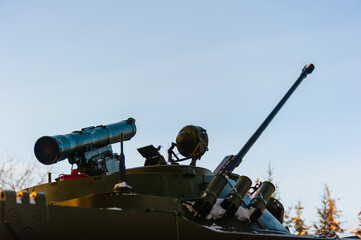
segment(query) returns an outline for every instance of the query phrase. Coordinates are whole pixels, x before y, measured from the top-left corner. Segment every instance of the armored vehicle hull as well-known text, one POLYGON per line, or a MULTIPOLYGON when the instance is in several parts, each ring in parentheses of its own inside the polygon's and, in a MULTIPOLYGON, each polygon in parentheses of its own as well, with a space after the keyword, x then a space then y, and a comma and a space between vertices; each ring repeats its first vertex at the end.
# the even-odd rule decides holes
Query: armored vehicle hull
POLYGON ((53 182, 50 177, 48 183, 31 187, 18 192, 2 190, 0 198, 0 239, 14 240, 47 239, 85 239, 89 240, 108 239, 165 239, 169 240, 198 239, 241 239, 245 240, 262 239, 268 240, 279 239, 319 239, 312 236, 294 236, 282 225, 284 208, 279 201, 271 197, 275 189, 273 184, 266 181, 251 187, 251 180, 247 177, 234 174, 233 170, 240 164, 246 154, 304 78, 313 71, 314 66, 310 64, 303 68, 301 75, 261 125, 236 155, 227 155, 213 172, 195 165, 208 149, 208 136, 205 129, 199 126, 188 125, 181 129, 175 141, 168 150, 168 163, 159 152, 160 147, 156 148, 151 145, 137 149, 146 160, 143 167, 125 169, 125 160, 123 148, 123 142, 131 139, 136 133, 135 121, 132 117, 123 121, 105 126, 89 127, 66 135, 46 136, 42 137, 36 142, 34 152, 39 161, 47 165, 56 163, 68 157, 69 164, 78 165, 70 174, 61 176, 53 182), (111 144, 120 142, 121 150, 119 155, 112 152, 111 144), (185 160, 191 160, 190 166, 178 164, 185 160), (174 152, 177 147, 179 155, 174 152))
MULTIPOLYGON (((127 182, 133 189, 124 188, 122 192, 113 192, 113 187, 118 181, 118 174, 86 177, 53 182, 28 188, 17 194, 12 191, 2 191, 0 204, 1 210, 0 239, 128 239, 261 239, 317 239, 313 237, 300 237, 292 235, 266 210, 258 220, 250 223, 238 220, 236 216, 225 219, 219 218, 211 213, 205 218, 194 217, 193 203, 202 193, 214 177, 211 171, 203 168, 192 166, 173 166, 166 165, 135 168, 127 170, 127 182)), ((235 183, 236 175, 232 175, 218 199, 224 199, 235 183)), ((251 197, 247 194, 243 200, 246 205, 251 197)))

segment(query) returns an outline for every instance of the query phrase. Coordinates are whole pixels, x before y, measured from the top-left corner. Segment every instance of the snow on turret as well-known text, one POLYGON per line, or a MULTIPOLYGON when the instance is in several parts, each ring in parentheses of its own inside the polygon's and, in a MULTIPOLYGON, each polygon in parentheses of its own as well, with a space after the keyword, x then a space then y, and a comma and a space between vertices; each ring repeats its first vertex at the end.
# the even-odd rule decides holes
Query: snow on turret
POLYGON ((254 207, 246 208, 246 209, 242 207, 241 208, 240 206, 235 214, 236 218, 240 221, 250 222, 250 217, 255 210, 255 208, 254 207))
MULTIPOLYGON (((214 219, 214 220, 223 218, 226 211, 221 205, 224 199, 218 198, 212 208, 210 212, 206 217, 207 220, 214 219)), ((240 221, 246 222, 250 222, 250 217, 255 210, 257 210, 253 207, 247 208, 246 209, 241 206, 237 209, 237 210, 234 216, 240 221)), ((193 206, 196 202, 186 202, 188 203, 183 202, 182 205, 186 207, 190 212, 195 213, 195 210, 193 206)))
POLYGON ((125 183, 127 182, 118 182, 120 183, 115 184, 113 188, 123 188, 129 186, 125 183))
MULTIPOLYGON (((220 204, 225 199, 218 198, 216 202, 213 206, 211 210, 209 215, 207 215, 206 219, 221 219, 224 215, 226 211, 220 204)), ((255 208, 251 207, 250 209, 246 209, 240 206, 235 214, 236 217, 239 221, 250 222, 250 218, 251 214, 255 211, 255 208)))
POLYGON ((216 202, 213 206, 209 214, 209 215, 206 216, 206 219, 218 219, 222 218, 224 214, 227 211, 220 206, 221 202, 225 199, 222 199, 218 198, 216 202))

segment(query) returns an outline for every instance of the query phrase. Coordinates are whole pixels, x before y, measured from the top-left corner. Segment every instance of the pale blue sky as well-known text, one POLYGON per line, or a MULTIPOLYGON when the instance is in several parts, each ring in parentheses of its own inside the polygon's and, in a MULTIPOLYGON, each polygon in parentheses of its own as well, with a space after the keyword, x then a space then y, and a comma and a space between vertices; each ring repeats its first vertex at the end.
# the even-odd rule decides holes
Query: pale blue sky
MULTIPOLYGON (((238 1, 16 1, 0 0, 0 107, 2 114, 0 129, 0 156, 14 155, 22 159, 33 158, 33 145, 38 138, 44 135, 64 134, 87 126, 113 123, 132 116, 137 120, 138 134, 125 144, 127 167, 142 166, 143 160, 135 148, 150 144, 168 147, 184 124, 197 124, 207 129, 210 139, 209 150, 198 164, 213 170, 225 155, 234 154, 238 151, 297 78, 305 64, 314 63, 316 69, 302 84, 247 155, 236 172, 254 178, 265 176, 269 161, 274 166, 276 180, 279 184, 282 201, 286 207, 301 199, 305 207, 305 217, 309 224, 316 220, 315 212, 319 205, 324 183, 328 184, 340 210, 348 230, 358 225, 357 214, 361 209, 360 176, 361 136, 361 1, 259 1, 255 2, 238 1)), ((58 173, 70 171, 67 161, 53 168, 58 173)))

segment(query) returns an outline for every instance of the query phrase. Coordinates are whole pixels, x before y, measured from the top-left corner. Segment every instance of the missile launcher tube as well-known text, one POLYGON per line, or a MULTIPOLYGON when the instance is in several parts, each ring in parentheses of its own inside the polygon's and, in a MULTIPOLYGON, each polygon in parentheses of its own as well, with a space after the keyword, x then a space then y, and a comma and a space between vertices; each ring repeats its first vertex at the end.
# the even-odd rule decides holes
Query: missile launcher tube
POLYGON ((76 154, 80 154, 94 149, 104 147, 110 144, 119 142, 122 133, 124 141, 129 140, 135 135, 136 131, 135 121, 132 117, 128 119, 117 123, 115 123, 103 126, 91 127, 85 128, 80 131, 76 131, 66 135, 46 136, 39 138, 35 144, 34 151, 37 158, 40 162, 46 165, 50 165, 76 154))

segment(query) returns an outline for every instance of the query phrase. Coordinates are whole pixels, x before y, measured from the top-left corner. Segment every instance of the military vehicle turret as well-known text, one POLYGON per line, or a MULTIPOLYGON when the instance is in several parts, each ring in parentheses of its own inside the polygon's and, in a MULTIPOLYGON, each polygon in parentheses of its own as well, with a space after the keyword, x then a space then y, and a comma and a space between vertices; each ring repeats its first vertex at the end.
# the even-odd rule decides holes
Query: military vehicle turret
POLYGON ((314 66, 310 64, 303 68, 301 75, 240 151, 235 155, 226 156, 213 172, 196 165, 196 161, 201 158, 208 149, 208 138, 206 130, 199 126, 188 125, 181 129, 175 141, 168 150, 167 159, 159 153, 159 148, 150 145, 137 149, 145 159, 144 166, 126 169, 122 142, 130 140, 136 133, 135 119, 131 118, 120 122, 104 126, 89 127, 66 135, 49 136, 41 137, 35 144, 34 150, 37 158, 43 164, 50 165, 67 158, 69 163, 77 166, 69 173, 47 183, 30 187, 18 192, 5 190, 0 193, 0 239, 154 239, 286 239, 317 239, 311 236, 303 237, 292 235, 282 224, 284 210, 282 204, 271 196, 275 189, 274 185, 267 181, 253 186, 249 177, 234 174, 233 170, 239 165, 246 154, 297 87, 308 74, 312 73, 314 66), (113 153, 111 144, 120 143, 121 147, 120 155, 113 153), (191 160, 190 165, 182 165, 184 160, 191 160), (180 158, 177 151, 185 158, 180 158))

